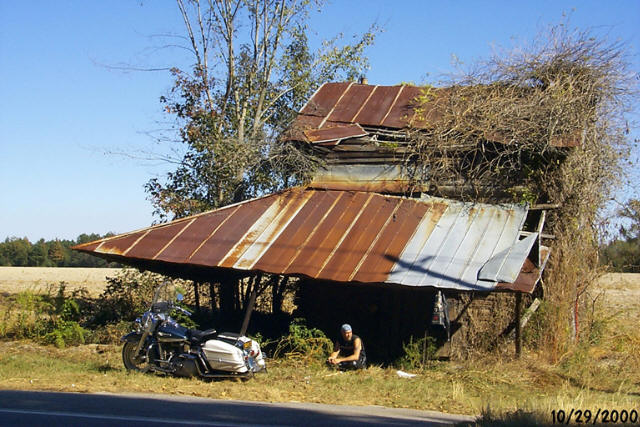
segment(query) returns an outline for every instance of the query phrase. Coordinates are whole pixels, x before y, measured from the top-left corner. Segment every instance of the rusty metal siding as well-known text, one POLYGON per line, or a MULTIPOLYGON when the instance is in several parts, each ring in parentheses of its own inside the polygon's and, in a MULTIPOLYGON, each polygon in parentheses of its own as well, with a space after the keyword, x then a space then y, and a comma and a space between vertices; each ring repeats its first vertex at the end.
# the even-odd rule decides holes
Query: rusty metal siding
POLYGON ((350 124, 348 125, 343 125, 330 128, 326 128, 315 130, 308 130, 304 132, 305 135, 310 142, 322 144, 323 143, 334 142, 333 146, 342 139, 366 136, 368 133, 357 124, 350 124))
POLYGON ((362 210, 357 222, 351 228, 333 257, 324 267, 321 273, 325 276, 333 277, 337 281, 348 281, 353 274, 367 255, 367 251, 362 249, 370 247, 377 235, 373 230, 380 230, 380 228, 386 221, 390 213, 393 209, 393 204, 379 197, 372 197, 367 204, 362 210))
POLYGON ((400 86, 376 86, 375 91, 362 107, 353 121, 362 125, 373 126, 380 126, 384 117, 387 115, 400 89, 400 86))
POLYGON ((352 275, 352 280, 360 282, 386 282, 388 277, 410 237, 423 216, 429 209, 428 205, 417 203, 411 200, 400 200, 399 205, 386 224, 385 229, 380 232, 379 237, 369 252, 368 256, 362 263, 359 270, 352 275))
POLYGON ((284 270, 285 274, 293 274, 298 273, 313 277, 317 271, 317 264, 325 259, 322 256, 322 244, 326 237, 327 232, 331 230, 332 226, 348 206, 351 193, 345 192, 328 192, 332 201, 329 207, 324 213, 320 222, 316 225, 311 224, 313 228, 309 230, 308 236, 302 244, 299 250, 284 270))
POLYGON ((209 238, 205 244, 200 248, 190 257, 189 262, 194 264, 208 266, 217 266, 220 261, 225 257, 230 249, 234 247, 239 240, 258 217, 273 203, 275 196, 255 200, 251 209, 238 209, 225 221, 224 225, 217 230, 209 238))
POLYGON ((249 270, 254 268, 254 264, 260 259, 288 226, 291 221, 295 218, 313 195, 313 193, 307 192, 291 192, 292 197, 279 199, 255 222, 253 227, 249 230, 245 236, 234 249, 238 255, 233 265, 229 265, 229 261, 222 262, 222 266, 230 266, 237 269, 242 269, 249 270))
POLYGON ((413 105, 413 100, 419 93, 419 88, 412 86, 402 86, 392 106, 387 115, 380 124, 381 126, 395 128, 402 128, 407 126, 414 114, 413 105))
POLYGON ((154 259, 157 254, 179 233, 187 226, 189 225, 190 221, 180 221, 182 222, 172 223, 165 226, 159 227, 148 233, 134 246, 130 250, 127 255, 134 258, 139 258, 154 259))
POLYGON ((117 236, 104 240, 95 250, 95 252, 105 253, 119 255, 125 255, 138 240, 146 234, 149 230, 144 230, 121 236, 117 236))
POLYGON ((285 271, 295 258, 304 245, 306 240, 311 236, 335 201, 335 196, 327 192, 322 192, 314 196, 313 201, 308 201, 268 249, 266 253, 254 264, 254 269, 262 271, 285 271))
POLYGON ((157 260, 175 263, 182 263, 189 262, 189 258, 198 248, 202 246, 221 224, 233 214, 236 208, 218 211, 209 215, 203 215, 195 218, 194 222, 190 224, 188 228, 181 233, 181 238, 173 241, 161 252, 156 257, 157 260))
POLYGON ((194 266, 295 275, 340 282, 382 283, 464 290, 494 290, 501 280, 513 278, 513 283, 500 285, 502 289, 532 290, 543 267, 524 269, 527 250, 518 238, 527 211, 525 207, 513 206, 471 205, 438 198, 411 199, 357 191, 323 191, 298 188, 165 224, 75 247, 86 252, 121 256, 122 262, 135 265, 143 260, 167 261, 175 268, 194 266), (487 267, 487 274, 481 277, 478 272, 487 267))
POLYGON ((332 112, 328 117, 328 120, 340 122, 351 122, 358 112, 373 90, 374 86, 366 85, 352 84, 346 91, 334 108, 332 112))
MULTIPOLYGON (((450 99, 454 94, 455 88, 429 88, 425 93, 425 88, 411 85, 393 86, 384 86, 362 85, 351 83, 324 83, 300 111, 293 125, 288 139, 308 141, 304 134, 295 131, 298 129, 318 129, 351 123, 377 128, 403 129, 411 126, 418 129, 425 129, 442 119, 445 110, 450 99), (424 101, 420 106, 420 115, 416 114, 415 107, 416 98, 423 95, 424 101)), ((582 139, 582 132, 578 130, 572 134, 552 137, 549 143, 556 147, 578 147, 582 139)), ((505 134, 487 132, 484 137, 489 140, 501 143, 510 142, 505 134)))
POLYGON ((300 114, 323 117, 327 117, 331 112, 334 107, 351 83, 324 83, 301 110, 300 114))

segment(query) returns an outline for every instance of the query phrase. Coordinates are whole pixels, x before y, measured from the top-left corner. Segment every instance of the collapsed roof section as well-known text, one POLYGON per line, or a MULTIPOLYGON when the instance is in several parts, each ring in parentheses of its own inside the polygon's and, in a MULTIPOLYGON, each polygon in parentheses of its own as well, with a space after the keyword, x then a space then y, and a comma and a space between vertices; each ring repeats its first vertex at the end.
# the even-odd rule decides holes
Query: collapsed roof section
MULTIPOLYGON (((397 130, 416 129, 428 129, 435 123, 444 117, 453 88, 438 88, 407 85, 387 86, 360 84, 349 82, 330 82, 322 85, 301 109, 285 139, 302 141, 321 146, 334 146, 347 139, 368 136, 399 136, 397 130)), ((571 147, 579 145, 579 139, 572 136, 565 138, 554 138, 550 144, 557 147, 571 147)), ((500 143, 512 142, 498 135, 487 134, 487 139, 500 143)))
POLYGON ((537 231, 523 232, 528 209, 518 205, 467 204, 438 198, 414 199, 357 191, 330 191, 296 188, 286 191, 140 230, 76 246, 74 249, 133 266, 186 277, 195 269, 209 272, 211 282, 221 270, 250 274, 260 272, 333 281, 420 286, 467 291, 490 291, 504 289, 531 293, 539 279, 549 254, 548 248, 539 245, 543 219, 538 220, 537 231))
MULTIPOLYGON (((290 128, 282 137, 288 142, 308 144, 317 156, 323 158, 323 166, 316 171, 310 186, 319 189, 370 191, 397 194, 407 193, 408 188, 433 194, 432 183, 427 181, 417 182, 409 177, 415 151, 411 146, 415 137, 410 131, 422 130, 427 131, 443 119, 450 109, 455 88, 428 88, 408 85, 384 86, 342 82, 323 84, 314 94, 300 111, 290 128)), ((482 145, 483 154, 485 149, 482 141, 489 142, 487 150, 499 150, 513 142, 505 135, 489 131, 479 140, 466 142, 447 149, 449 155, 463 156, 482 145)), ((459 192, 454 189, 466 185, 451 178, 451 183, 445 179, 440 180, 437 194, 446 197, 455 197, 459 192)), ((557 147, 573 147, 579 144, 580 139, 573 134, 564 138, 553 138, 550 145, 557 147)))

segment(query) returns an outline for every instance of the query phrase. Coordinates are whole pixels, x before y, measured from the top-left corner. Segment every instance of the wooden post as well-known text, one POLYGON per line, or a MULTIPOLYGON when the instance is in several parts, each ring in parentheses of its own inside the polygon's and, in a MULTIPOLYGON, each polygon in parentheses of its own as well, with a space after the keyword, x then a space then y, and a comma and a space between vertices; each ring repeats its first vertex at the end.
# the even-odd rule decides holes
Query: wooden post
POLYGON ((242 326, 240 331, 240 335, 245 335, 249 322, 255 303, 259 288, 260 288, 260 283, 262 278, 262 274, 258 274, 254 279, 252 288, 247 307, 246 308, 245 314, 242 326))
POLYGON ((521 296, 522 296, 520 292, 516 292, 515 299, 515 349, 516 357, 519 358, 521 354, 521 346, 522 342, 520 316, 521 318, 521 296))
POLYGON ((194 295, 195 299, 196 311, 199 312, 201 311, 199 293, 199 283, 195 281, 193 282, 194 290, 194 295))

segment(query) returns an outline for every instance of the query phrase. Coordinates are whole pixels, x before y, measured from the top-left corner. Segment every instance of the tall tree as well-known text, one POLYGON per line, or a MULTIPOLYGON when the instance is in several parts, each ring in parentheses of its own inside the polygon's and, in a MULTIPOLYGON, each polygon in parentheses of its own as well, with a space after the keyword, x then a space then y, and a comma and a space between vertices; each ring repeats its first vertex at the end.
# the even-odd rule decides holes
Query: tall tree
POLYGON ((314 160, 292 147, 279 143, 278 136, 289 124, 303 103, 323 81, 335 79, 354 79, 363 74, 369 65, 363 51, 372 44, 377 30, 374 26, 365 34, 355 38, 354 43, 338 46, 341 36, 325 42, 317 52, 309 50, 307 21, 311 9, 321 6, 321 2, 305 0, 177 0, 177 7, 184 21, 189 50, 193 53, 194 63, 190 70, 171 69, 176 82, 169 94, 160 98, 167 113, 175 117, 180 142, 184 144, 184 153, 176 169, 162 179, 152 179, 146 185, 146 190, 161 220, 180 217, 239 201, 301 182, 313 167, 314 160))
POLYGON ((66 256, 64 247, 60 241, 56 239, 49 244, 48 254, 48 258, 53 262, 55 266, 62 266, 68 256, 66 256))

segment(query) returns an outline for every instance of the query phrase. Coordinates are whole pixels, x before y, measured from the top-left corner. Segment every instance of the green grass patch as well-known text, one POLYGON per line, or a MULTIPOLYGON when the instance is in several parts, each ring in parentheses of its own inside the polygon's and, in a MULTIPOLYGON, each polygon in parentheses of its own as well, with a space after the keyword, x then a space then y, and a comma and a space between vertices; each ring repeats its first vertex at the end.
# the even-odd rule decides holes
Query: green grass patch
POLYGON ((416 371, 417 377, 409 379, 399 377, 394 368, 371 367, 364 371, 339 372, 297 359, 268 359, 268 372, 257 375, 249 382, 231 381, 206 381, 151 374, 130 373, 124 370, 120 357, 120 345, 87 345, 63 348, 39 345, 29 341, 0 342, 0 388, 92 392, 126 392, 167 393, 214 398, 280 402, 312 402, 346 405, 376 405, 482 415, 488 420, 528 417, 549 417, 552 410, 605 407, 613 409, 632 409, 640 406, 640 394, 635 386, 621 387, 613 392, 578 384, 564 375, 561 368, 544 364, 530 354, 520 360, 502 360, 491 358, 461 364, 450 362, 432 362, 431 369, 416 371))
MULTIPOLYGON (((521 359, 515 359, 511 352, 487 354, 468 361, 439 361, 435 359, 433 343, 427 337, 410 341, 405 347, 406 356, 393 367, 370 366, 366 371, 338 372, 323 365, 332 344, 320 330, 307 328, 301 319, 291 323, 288 336, 270 342, 262 339, 262 347, 278 357, 267 360, 268 372, 256 375, 251 381, 206 381, 127 372, 122 365, 119 337, 129 331, 130 323, 110 321, 97 328, 90 328, 89 302, 79 294, 67 294, 63 288, 45 295, 24 292, 0 298, 0 388, 11 389, 92 392, 122 392, 167 393, 215 398, 281 402, 310 402, 347 405, 374 405, 439 411, 480 416, 476 425, 537 425, 551 422, 551 411, 578 409, 639 409, 640 403, 640 332, 633 317, 609 311, 596 312, 591 323, 584 326, 580 341, 559 358, 558 363, 551 363, 544 349, 532 350, 526 346, 521 359), (417 375, 413 378, 402 378, 397 373, 397 368, 417 375)), ((100 313, 107 312, 112 300, 103 297, 100 313)))

